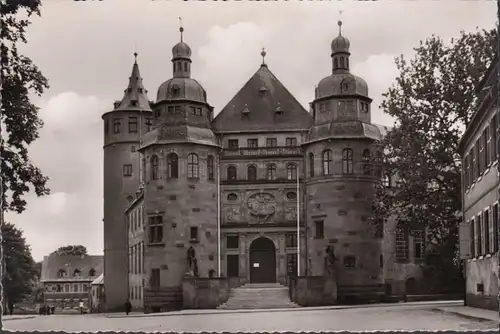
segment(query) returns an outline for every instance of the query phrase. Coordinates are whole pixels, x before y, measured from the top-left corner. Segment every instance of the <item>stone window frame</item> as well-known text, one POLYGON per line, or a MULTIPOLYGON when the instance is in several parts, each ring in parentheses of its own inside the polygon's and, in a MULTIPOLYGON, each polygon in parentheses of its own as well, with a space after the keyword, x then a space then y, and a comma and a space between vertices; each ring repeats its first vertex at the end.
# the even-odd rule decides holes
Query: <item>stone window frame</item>
POLYGON ((370 175, 372 174, 371 163, 371 153, 370 149, 366 148, 368 149, 364 149, 362 153, 363 167, 363 174, 366 175, 370 175))
POLYGON ((190 179, 199 179, 199 174, 200 176, 199 169, 199 158, 197 154, 195 153, 189 153, 187 157, 187 178, 190 179))
POLYGON ((314 153, 310 152, 308 155, 309 163, 309 175, 310 177, 314 177, 315 175, 315 163, 314 158, 315 160, 314 153))
POLYGON ((132 176, 132 164, 124 164, 123 167, 123 176, 128 177, 132 176))
POLYGON ((269 137, 267 138, 266 139, 266 147, 269 148, 274 148, 278 147, 277 140, 277 138, 275 137, 269 137))
POLYGON ((257 176, 258 170, 256 165, 255 164, 251 164, 247 166, 247 180, 250 181, 255 181, 257 180, 257 176))
POLYGON ((266 179, 270 181, 276 180, 277 165, 274 163, 270 163, 266 165, 266 179))
POLYGON ((297 164, 295 163, 288 163, 286 167, 287 171, 287 180, 297 180, 298 176, 297 164))
POLYGON ((248 138, 247 141, 247 148, 258 148, 258 138, 248 138))
POLYGON ((155 154, 151 156, 150 161, 150 180, 154 181, 159 179, 159 159, 157 155, 155 154))
POLYGON ((152 118, 148 117, 145 122, 146 128, 146 132, 148 132, 152 130, 153 124, 152 118))
POLYGON ((137 133, 138 131, 139 121, 137 116, 130 116, 128 120, 128 129, 129 133, 137 133))
POLYGON ((333 157, 332 150, 330 149, 325 149, 322 153, 322 171, 323 176, 327 176, 332 175, 332 169, 333 157))
POLYGON ((164 226, 163 215, 159 214, 158 215, 154 215, 148 216, 148 240, 150 245, 164 244, 164 226))
POLYGON ((407 262, 409 259, 409 232, 407 226, 402 222, 398 222, 396 226, 395 245, 395 254, 396 262, 407 262))
POLYGON ((179 160, 178 155, 174 152, 172 152, 167 155, 167 178, 170 179, 177 179, 179 176, 179 160))
POLYGON ((236 166, 234 165, 229 165, 226 169, 226 175, 227 181, 236 181, 238 178, 238 170, 236 166))
POLYGON ((213 155, 208 155, 207 160, 207 179, 210 180, 214 180, 215 178, 215 173, 214 169, 215 159, 213 155))
POLYGON ((353 149, 351 148, 344 148, 342 151, 342 174, 346 175, 350 175, 354 174, 353 155, 353 149))
POLYGON ((113 130, 114 134, 119 134, 121 131, 121 118, 115 118, 113 121, 113 130))

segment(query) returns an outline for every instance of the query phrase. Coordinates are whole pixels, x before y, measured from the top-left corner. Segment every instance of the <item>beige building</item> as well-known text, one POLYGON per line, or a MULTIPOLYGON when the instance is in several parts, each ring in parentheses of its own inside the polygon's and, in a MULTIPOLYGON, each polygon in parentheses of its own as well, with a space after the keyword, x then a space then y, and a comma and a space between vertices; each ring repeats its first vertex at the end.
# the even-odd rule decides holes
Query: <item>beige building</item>
POLYGON ((464 262, 466 281, 466 305, 494 310, 498 309, 497 293, 499 288, 498 277, 498 239, 499 227, 498 220, 499 210, 498 195, 499 178, 497 162, 498 158, 497 142, 499 137, 498 105, 498 94, 496 82, 499 64, 497 60, 491 66, 478 89, 478 107, 473 115, 460 143, 459 152, 462 156, 463 222, 460 227, 460 257, 464 262))
POLYGON ((233 285, 262 282, 287 283, 287 277, 296 275, 300 265, 300 275, 325 275, 326 250, 332 250, 336 258, 340 299, 357 298, 381 298, 387 291, 386 276, 390 285, 399 284, 419 271, 409 264, 414 258, 406 248, 418 242, 403 235, 405 255, 402 265, 406 274, 398 275, 398 266, 388 262, 396 248, 396 234, 388 234, 389 242, 375 233, 369 222, 372 209, 373 186, 382 176, 371 163, 372 144, 383 136, 388 129, 372 123, 367 82, 350 73, 350 42, 340 34, 331 43, 332 72, 319 82, 308 113, 265 64, 265 51, 261 66, 224 108, 214 118, 214 108, 208 103, 206 90, 192 77, 191 48, 182 40, 172 48, 173 77, 159 86, 155 104, 148 101, 136 61, 124 99, 116 103, 114 110, 104 115, 105 125, 105 192, 104 199, 106 304, 109 310, 120 307, 128 297, 134 307, 157 310, 177 307, 181 301, 181 281, 186 274, 202 277, 230 277, 233 285), (128 290, 114 285, 128 267, 128 290), (385 273, 386 264, 392 269, 385 273), (297 238, 297 225, 301 234, 297 238))
POLYGON ((44 287, 44 298, 45 304, 55 307, 57 312, 72 310, 78 310, 80 302, 83 302, 86 308, 90 308, 90 284, 102 273, 103 267, 103 256, 76 256, 52 254, 48 256, 45 256, 42 265, 41 282, 44 287))

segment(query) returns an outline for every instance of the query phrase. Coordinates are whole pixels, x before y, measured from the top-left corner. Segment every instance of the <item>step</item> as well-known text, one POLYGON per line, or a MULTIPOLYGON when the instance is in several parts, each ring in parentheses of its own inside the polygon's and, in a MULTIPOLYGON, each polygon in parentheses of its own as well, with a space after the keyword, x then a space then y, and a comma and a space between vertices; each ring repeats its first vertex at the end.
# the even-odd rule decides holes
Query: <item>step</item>
POLYGON ((261 309, 292 308, 301 307, 290 301, 289 296, 288 288, 277 283, 261 283, 257 284, 253 283, 251 284, 246 284, 240 287, 231 289, 229 299, 223 304, 218 307, 220 309, 261 309))

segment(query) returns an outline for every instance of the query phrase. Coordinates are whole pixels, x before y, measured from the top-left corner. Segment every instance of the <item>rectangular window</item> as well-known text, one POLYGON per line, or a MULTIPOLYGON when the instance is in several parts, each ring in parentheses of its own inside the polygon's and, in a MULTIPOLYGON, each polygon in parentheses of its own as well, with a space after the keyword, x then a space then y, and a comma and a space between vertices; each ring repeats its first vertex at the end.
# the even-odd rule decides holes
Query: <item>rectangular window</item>
POLYGON ((124 165, 123 166, 123 176, 132 176, 132 164, 126 164, 124 165))
POLYGON ((226 249, 239 249, 239 237, 236 235, 227 235, 226 238, 226 249))
POLYGON ((477 160, 478 168, 478 177, 481 176, 484 171, 484 150, 483 135, 481 135, 477 142, 478 152, 478 162, 477 160))
POLYGON ((324 103, 320 103, 319 106, 319 111, 320 113, 324 113, 326 110, 325 104, 324 103))
POLYGON ((226 256, 227 262, 227 276, 230 277, 239 277, 239 255, 235 254, 230 254, 226 256))
POLYGON ((250 148, 257 148, 258 146, 258 139, 253 138, 251 139, 247 139, 247 147, 250 148))
POLYGON ((482 171, 484 172, 486 169, 488 165, 488 149, 487 151, 488 146, 487 139, 487 134, 486 130, 488 129, 485 129, 482 134, 481 137, 483 153, 482 160, 482 171))
POLYGON ((150 118, 146 118, 146 122, 145 123, 146 127, 146 131, 148 132, 152 130, 152 124, 153 126, 152 119, 150 118))
POLYGON ((482 250, 482 222, 481 215, 478 215, 476 218, 476 228, 475 232, 476 238, 476 249, 475 253, 478 257, 479 256, 483 255, 482 250))
POLYGON ((197 115, 196 111, 196 107, 190 107, 191 111, 191 114, 195 116, 197 115))
POLYGON ((356 260, 355 256, 347 255, 349 256, 344 256, 343 260, 343 264, 345 268, 355 268, 356 264, 356 260))
POLYGON ((167 109, 167 113, 169 114, 173 114, 174 112, 174 106, 168 106, 167 109))
POLYGON ((493 151, 491 149, 491 142, 492 138, 489 126, 487 127, 486 127, 484 131, 485 137, 485 143, 486 141, 485 150, 485 156, 486 160, 485 165, 488 166, 489 166, 490 163, 493 162, 493 154, 492 156, 493 151))
POLYGON ((286 233, 285 236, 285 240, 286 248, 296 248, 297 246, 297 233, 286 233))
POLYGON ((202 108, 198 107, 196 109, 196 115, 198 116, 202 116, 202 108))
POLYGON ((414 254, 414 258, 417 260, 422 260, 424 257, 424 231, 422 230, 416 230, 414 231, 413 232, 414 254))
POLYGON ((266 147, 271 148, 277 147, 277 139, 275 138, 267 138, 266 141, 266 147))
POLYGON ((287 276, 296 276, 297 274, 297 254, 295 253, 288 253, 286 254, 287 272, 287 276))
POLYGON ((104 121, 104 133, 107 134, 109 133, 109 120, 107 117, 104 121))
POLYGON ((490 126, 491 144, 490 150, 491 152, 491 161, 492 163, 496 160, 498 155, 497 142, 497 134, 496 130, 497 116, 495 114, 491 121, 490 126))
POLYGON ((190 227, 190 239, 193 240, 198 240, 198 227, 190 227))
POLYGON ((498 247, 498 236, 500 231, 499 230, 499 226, 498 222, 499 214, 498 209, 499 211, 499 205, 495 204, 492 209, 492 239, 493 241, 492 246, 493 253, 495 253, 499 250, 498 247))
POLYGON ((475 182, 478 176, 477 163, 477 144, 475 144, 471 149, 472 163, 471 167, 472 180, 471 185, 475 182))
POLYGON ((160 273, 160 269, 158 268, 152 268, 151 271, 150 285, 152 290, 158 290, 160 286, 160 280, 161 278, 160 273))
POLYGON ((129 133, 137 133, 138 131, 138 118, 136 117, 129 117, 128 128, 129 126, 129 133))
POLYGON ((286 146, 289 147, 296 147, 297 145, 297 138, 286 138, 286 146))
POLYGON ((464 165, 463 172, 464 192, 468 189, 470 185, 469 182, 469 172, 470 174, 469 165, 469 160, 470 156, 471 155, 467 154, 464 159, 463 162, 463 167, 464 165))
POLYGON ((174 113, 177 114, 181 114, 182 108, 181 110, 181 106, 174 106, 174 113))
POLYGON ((470 249, 471 257, 474 258, 477 256, 476 250, 475 247, 476 242, 475 231, 475 222, 473 218, 469 223, 470 232, 471 236, 470 241, 470 249))
POLYGON ((121 119, 119 118, 115 119, 114 120, 114 124, 113 122, 114 129, 114 133, 116 134, 120 133, 121 129, 121 119))
POLYGON ((485 210, 484 212, 483 210, 483 221, 484 241, 484 247, 483 254, 489 254, 490 252, 490 233, 489 214, 489 210, 485 210))
POLYGON ((152 216, 148 218, 149 238, 149 242, 150 244, 154 244, 163 243, 163 216, 152 216))
POLYGON ((314 222, 315 226, 315 238, 318 239, 323 239, 324 237, 324 221, 316 221, 314 222))
POLYGON ((239 147, 239 143, 238 139, 229 139, 228 141, 228 145, 229 149, 238 149, 239 147))

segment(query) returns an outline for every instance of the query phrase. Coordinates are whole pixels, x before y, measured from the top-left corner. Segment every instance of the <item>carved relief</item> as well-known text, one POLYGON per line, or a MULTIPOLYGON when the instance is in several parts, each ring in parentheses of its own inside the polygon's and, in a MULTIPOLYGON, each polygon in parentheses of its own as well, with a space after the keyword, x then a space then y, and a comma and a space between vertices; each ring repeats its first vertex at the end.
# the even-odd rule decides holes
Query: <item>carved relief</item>
POLYGON ((225 218, 226 222, 232 222, 239 221, 241 217, 240 208, 239 206, 229 206, 231 207, 226 207, 225 212, 225 218))
POLYGON ((273 195, 268 193, 258 193, 251 195, 248 199, 247 204, 249 211, 252 216, 257 217, 259 221, 263 218, 266 222, 276 211, 276 201, 273 195))
POLYGON ((288 221, 293 221, 297 219, 297 212, 296 207, 286 207, 285 210, 285 219, 288 221))

